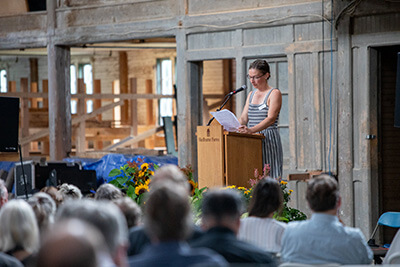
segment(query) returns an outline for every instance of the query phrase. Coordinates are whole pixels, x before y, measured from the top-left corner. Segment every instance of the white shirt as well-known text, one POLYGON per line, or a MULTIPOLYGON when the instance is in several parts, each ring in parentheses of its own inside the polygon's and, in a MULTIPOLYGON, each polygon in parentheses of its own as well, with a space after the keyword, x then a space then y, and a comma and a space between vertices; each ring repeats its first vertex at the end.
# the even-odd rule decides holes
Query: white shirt
POLYGON ((283 234, 287 224, 283 223, 271 218, 248 217, 243 219, 242 218, 238 236, 239 239, 246 241, 268 252, 276 253, 280 252, 281 248, 281 242, 283 234))

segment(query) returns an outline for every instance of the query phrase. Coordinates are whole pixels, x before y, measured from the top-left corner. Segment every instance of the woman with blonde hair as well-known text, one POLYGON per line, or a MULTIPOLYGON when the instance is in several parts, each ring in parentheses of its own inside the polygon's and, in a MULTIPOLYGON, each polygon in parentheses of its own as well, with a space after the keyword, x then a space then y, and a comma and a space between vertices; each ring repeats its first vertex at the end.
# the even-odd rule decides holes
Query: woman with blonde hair
POLYGON ((0 212, 0 251, 4 252, 16 258, 24 264, 24 266, 31 266, 34 259, 33 255, 39 250, 39 230, 35 215, 30 205, 23 200, 11 200, 4 206, 2 208, 0 212))

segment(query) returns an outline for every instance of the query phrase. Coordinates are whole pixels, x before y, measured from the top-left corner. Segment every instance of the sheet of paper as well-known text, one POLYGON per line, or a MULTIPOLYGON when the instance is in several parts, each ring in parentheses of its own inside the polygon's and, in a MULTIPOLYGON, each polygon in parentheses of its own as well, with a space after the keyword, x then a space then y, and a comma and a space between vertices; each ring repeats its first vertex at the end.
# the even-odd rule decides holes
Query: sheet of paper
POLYGON ((239 121, 238 120, 234 114, 230 111, 225 109, 220 111, 215 112, 211 112, 211 113, 218 122, 223 126, 224 130, 229 131, 236 131, 240 125, 239 121))

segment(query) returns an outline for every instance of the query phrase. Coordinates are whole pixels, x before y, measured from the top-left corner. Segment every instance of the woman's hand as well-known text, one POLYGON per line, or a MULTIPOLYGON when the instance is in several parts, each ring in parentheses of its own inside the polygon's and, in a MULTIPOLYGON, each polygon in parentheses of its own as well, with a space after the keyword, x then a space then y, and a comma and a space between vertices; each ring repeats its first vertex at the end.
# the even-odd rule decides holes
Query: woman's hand
POLYGON ((254 133, 250 130, 251 129, 246 126, 246 125, 242 125, 238 128, 238 132, 241 133, 245 133, 249 134, 254 133))

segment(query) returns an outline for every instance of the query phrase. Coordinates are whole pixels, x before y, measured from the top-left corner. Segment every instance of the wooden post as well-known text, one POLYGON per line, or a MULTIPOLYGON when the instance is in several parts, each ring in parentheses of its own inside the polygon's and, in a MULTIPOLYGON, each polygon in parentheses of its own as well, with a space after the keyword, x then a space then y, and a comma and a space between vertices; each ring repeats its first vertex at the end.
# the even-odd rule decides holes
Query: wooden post
POLYGON ((8 84, 8 92, 16 92, 16 81, 9 81, 8 84))
MULTIPOLYGON (((138 134, 138 116, 137 105, 137 101, 136 99, 132 99, 130 105, 131 115, 130 113, 131 123, 131 127, 132 125, 131 131, 131 135, 133 136, 137 136, 138 134)), ((132 94, 136 94, 137 92, 137 79, 135 78, 131 78, 130 81, 130 93, 132 94)), ((138 146, 137 142, 130 147, 134 148, 138 147, 138 146)))
MULTIPOLYGON (((43 93, 48 93, 48 80, 42 80, 43 93)), ((48 108, 48 98, 44 98, 43 101, 43 106, 44 108, 48 108)))
MULTIPOLYGON (((76 139, 76 150, 77 154, 85 152, 86 148, 86 140, 85 131, 86 123, 87 122, 83 121, 79 123, 76 139)), ((78 99, 77 108, 77 114, 79 117, 85 114, 86 114, 86 100, 81 98, 78 99)), ((86 90, 86 87, 83 79, 78 79, 78 86, 77 90, 79 94, 85 94, 86 90)))
MULTIPOLYGON (((231 65, 232 60, 228 59, 224 59, 223 61, 222 59, 223 75, 223 90, 225 95, 229 93, 231 91, 232 83, 232 63, 231 65)), ((225 108, 231 110, 232 110, 233 105, 233 101, 236 99, 234 98, 230 101, 228 102, 225 108)))
MULTIPOLYGON (((30 78, 31 88, 31 92, 38 92, 38 59, 36 58, 29 58, 30 68, 30 78)), ((36 98, 32 98, 31 101, 31 106, 32 108, 36 108, 38 107, 37 102, 38 104, 38 99, 36 98)))
MULTIPOLYGON (((127 53, 125 52, 119 52, 119 78, 120 94, 124 94, 128 93, 128 70, 127 53)), ((129 112, 130 114, 129 105, 129 100, 124 100, 124 104, 121 108, 121 123, 125 125, 129 124, 129 112)))
MULTIPOLYGON (((94 94, 100 94, 101 92, 101 80, 97 79, 98 80, 94 80, 93 86, 93 90, 94 94)), ((95 110, 101 108, 101 99, 95 99, 97 100, 93 100, 93 109, 95 110)), ((95 150, 102 150, 103 148, 103 141, 99 140, 101 141, 98 141, 94 142, 94 146, 95 150)), ((103 120, 102 119, 102 114, 100 114, 96 116, 96 119, 99 121, 103 120)))
MULTIPOLYGON (((153 112, 153 101, 154 100, 150 99, 148 100, 147 101, 147 124, 149 125, 153 125, 155 124, 153 112)), ((145 85, 146 90, 146 94, 152 94, 153 92, 152 84, 152 80, 151 79, 147 79, 145 85)))
MULTIPOLYGON (((70 48, 53 44, 51 38, 47 47, 48 55, 48 74, 49 96, 48 100, 49 106, 49 120, 50 160, 61 160, 69 155, 71 148, 71 112, 70 103, 71 99, 70 88, 70 48)), ((53 1, 47 0, 48 4, 53 1)))
MULTIPOLYGON (((45 139, 41 141, 41 154, 45 155, 49 155, 50 154, 50 150, 49 139, 47 136, 45 139)), ((42 85, 43 93, 48 93, 48 80, 42 80, 42 85)), ((48 111, 48 98, 43 98, 42 103, 42 107, 47 109, 48 111)))
MULTIPOLYGON (((22 137, 26 137, 29 136, 29 99, 25 97, 24 96, 21 100, 21 131, 22 137)), ((21 78, 20 87, 20 91, 24 93, 28 93, 28 78, 21 78)), ((22 146, 22 157, 29 157, 29 154, 30 144, 26 144, 22 146)))

